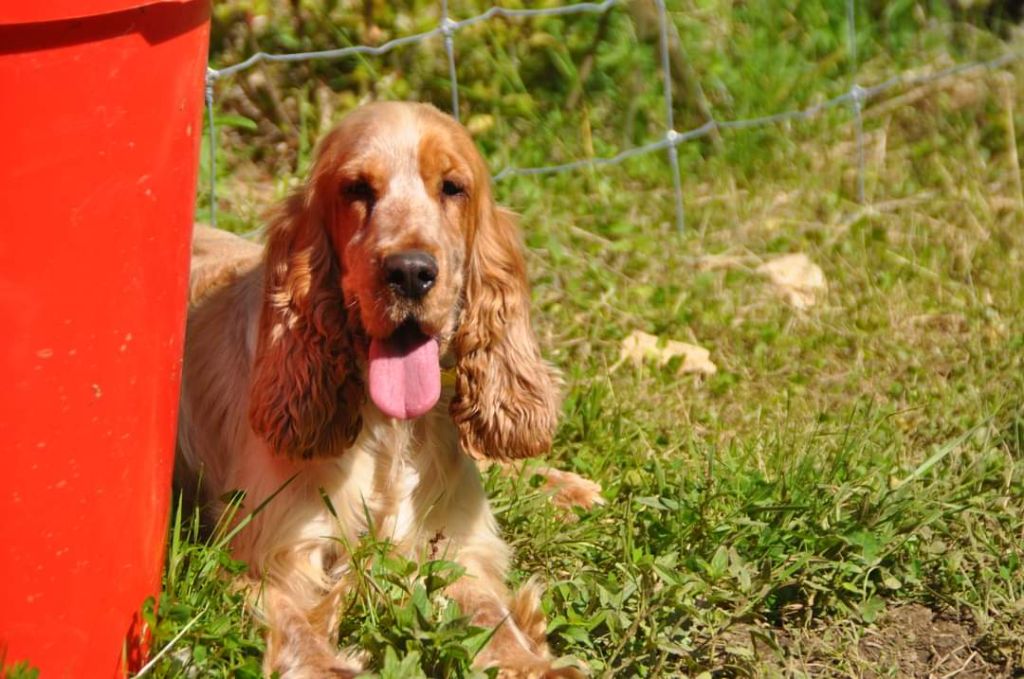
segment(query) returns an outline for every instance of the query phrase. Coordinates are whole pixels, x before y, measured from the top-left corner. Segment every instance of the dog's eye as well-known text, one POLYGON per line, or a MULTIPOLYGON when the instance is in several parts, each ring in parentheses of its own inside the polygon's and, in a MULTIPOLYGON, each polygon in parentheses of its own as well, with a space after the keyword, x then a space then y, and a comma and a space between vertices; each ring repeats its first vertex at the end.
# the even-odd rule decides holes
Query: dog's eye
POLYGON ((351 201, 362 201, 368 203, 372 203, 376 200, 376 195, 372 186, 366 180, 357 180, 344 185, 342 191, 344 197, 351 201))
POLYGON ((465 195, 465 188, 457 182, 452 180, 444 180, 442 184, 442 191, 443 195, 450 197, 465 195))

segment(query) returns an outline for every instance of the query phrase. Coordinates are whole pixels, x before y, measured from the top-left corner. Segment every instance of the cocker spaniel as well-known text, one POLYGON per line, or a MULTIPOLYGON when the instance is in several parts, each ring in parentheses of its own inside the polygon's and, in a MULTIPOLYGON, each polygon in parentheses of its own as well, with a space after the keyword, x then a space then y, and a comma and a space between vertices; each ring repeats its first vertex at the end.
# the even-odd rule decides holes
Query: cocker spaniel
POLYGON ((446 590, 476 625, 496 630, 474 663, 481 668, 497 667, 502 677, 576 677, 579 669, 553 667, 537 590, 531 584, 513 593, 505 585, 510 550, 499 535, 474 460, 509 460, 535 456, 549 450, 559 409, 558 376, 541 356, 529 317, 529 291, 519 234, 512 215, 493 203, 488 171, 466 130, 429 104, 377 103, 355 110, 321 141, 309 179, 280 206, 272 220, 264 253, 248 252, 213 276, 193 265, 193 303, 188 320, 179 429, 179 481, 187 485, 201 478, 200 498, 215 518, 224 508, 224 496, 240 489, 251 507, 278 493, 232 541, 233 554, 250 565, 259 610, 268 627, 265 671, 288 678, 356 675, 360 663, 337 651, 334 637, 347 564, 343 547, 370 532, 388 539, 398 551, 415 559, 430 550, 462 565, 466 574, 446 590))

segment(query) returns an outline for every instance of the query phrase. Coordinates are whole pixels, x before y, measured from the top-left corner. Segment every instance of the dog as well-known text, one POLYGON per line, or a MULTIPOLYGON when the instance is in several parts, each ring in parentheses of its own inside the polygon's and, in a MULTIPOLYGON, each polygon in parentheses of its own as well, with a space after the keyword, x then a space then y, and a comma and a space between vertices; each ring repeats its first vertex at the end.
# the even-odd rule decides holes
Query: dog
MULTIPOLYGON (((469 134, 455 120, 430 105, 392 102, 370 104, 348 114, 320 143, 308 178, 271 216, 265 249, 245 248, 224 266, 193 265, 179 419, 177 481, 195 495, 212 518, 222 514, 228 494, 243 491, 247 507, 266 503, 232 539, 233 556, 249 565, 255 603, 268 629, 264 671, 286 678, 355 676, 362 668, 358 659, 337 651, 335 637, 348 564, 344 547, 369 533, 387 539, 398 552, 415 559, 429 551, 461 564, 466 573, 445 590, 475 625, 496 630, 474 662, 477 668, 497 668, 500 677, 583 677, 581 668, 553 666, 537 587, 530 584, 513 593, 505 584, 510 554, 499 533, 483 489, 476 461, 509 461, 537 456, 549 450, 560 409, 558 372, 543 360, 531 325, 525 261, 514 215, 494 203, 488 171, 469 134)), ((229 241, 212 237, 198 255, 214 255, 229 241)), ((588 503, 599 498, 599 487, 579 478, 588 503)))

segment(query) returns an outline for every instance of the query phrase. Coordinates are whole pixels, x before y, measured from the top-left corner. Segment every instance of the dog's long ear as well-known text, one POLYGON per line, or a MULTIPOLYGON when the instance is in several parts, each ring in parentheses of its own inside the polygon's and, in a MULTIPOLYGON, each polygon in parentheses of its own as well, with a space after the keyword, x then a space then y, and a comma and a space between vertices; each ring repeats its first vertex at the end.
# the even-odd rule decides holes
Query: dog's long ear
POLYGON ((520 237, 513 215, 487 200, 481 209, 468 257, 465 301, 453 346, 457 360, 455 393, 449 410, 457 426, 462 449, 475 458, 506 460, 537 456, 550 448, 560 406, 557 373, 542 359, 529 317, 529 291, 520 237))
POLYGON ((289 198, 279 210, 270 228, 265 255, 264 297, 250 398, 250 422, 255 432, 264 438, 275 452, 299 459, 338 455, 353 443, 361 428, 360 411, 364 392, 353 351, 341 289, 339 265, 323 222, 328 218, 308 193, 313 191, 312 184, 289 198))

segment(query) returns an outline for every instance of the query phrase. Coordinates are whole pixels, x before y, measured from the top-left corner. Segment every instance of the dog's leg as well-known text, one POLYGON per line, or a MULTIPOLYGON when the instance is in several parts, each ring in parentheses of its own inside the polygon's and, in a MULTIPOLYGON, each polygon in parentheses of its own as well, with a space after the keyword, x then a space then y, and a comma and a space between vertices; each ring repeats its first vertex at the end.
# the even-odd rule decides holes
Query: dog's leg
POLYGON ((260 608, 267 627, 267 647, 264 659, 264 674, 271 677, 275 672, 280 679, 352 679, 364 669, 359 661, 338 651, 334 640, 340 596, 336 592, 322 598, 316 606, 308 610, 298 604, 293 594, 279 587, 268 586, 262 591, 260 608))
POLYGON ((442 509, 434 514, 437 537, 431 543, 436 556, 457 562, 465 569, 465 575, 447 588, 447 594, 457 602, 465 615, 469 616, 473 625, 495 630, 491 639, 473 662, 480 669, 499 667, 499 677, 505 679, 578 678, 586 675, 574 667, 554 669, 545 636, 546 622, 540 607, 540 588, 532 581, 512 595, 506 585, 510 549, 500 537, 476 468, 466 459, 459 476, 449 479, 457 490, 442 509))
POLYGON ((511 597, 503 585, 467 574, 448 588, 447 594, 458 602, 463 612, 470 616, 473 625, 496 630, 487 645, 476 657, 474 665, 481 669, 498 667, 501 679, 580 679, 586 675, 576 667, 556 668, 552 666, 552 658, 545 638, 546 622, 540 607, 539 589, 531 581, 511 597))

